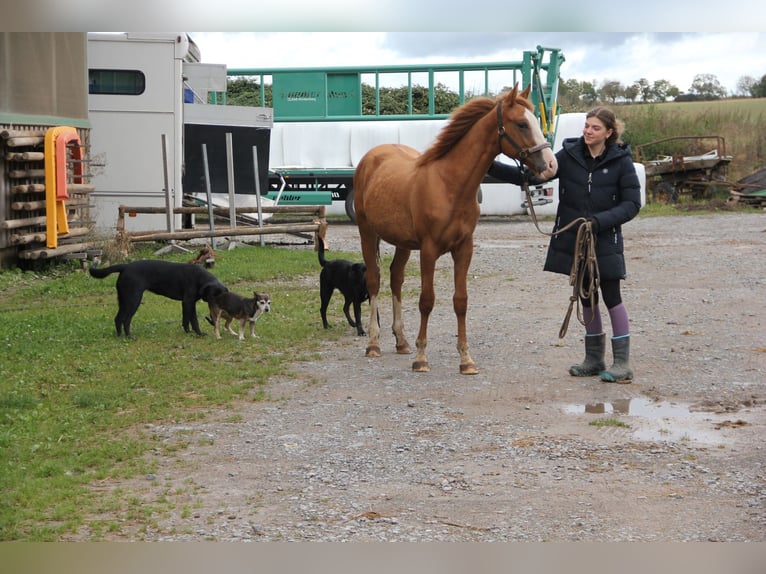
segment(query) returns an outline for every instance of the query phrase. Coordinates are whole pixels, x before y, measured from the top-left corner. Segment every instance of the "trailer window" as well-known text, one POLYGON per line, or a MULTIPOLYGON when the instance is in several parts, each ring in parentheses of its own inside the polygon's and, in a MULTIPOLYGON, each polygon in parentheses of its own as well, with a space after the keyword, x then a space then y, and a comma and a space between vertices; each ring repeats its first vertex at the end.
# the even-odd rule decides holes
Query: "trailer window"
POLYGON ((130 95, 139 95, 143 93, 146 87, 145 76, 143 72, 136 70, 91 69, 89 70, 89 94, 130 95))

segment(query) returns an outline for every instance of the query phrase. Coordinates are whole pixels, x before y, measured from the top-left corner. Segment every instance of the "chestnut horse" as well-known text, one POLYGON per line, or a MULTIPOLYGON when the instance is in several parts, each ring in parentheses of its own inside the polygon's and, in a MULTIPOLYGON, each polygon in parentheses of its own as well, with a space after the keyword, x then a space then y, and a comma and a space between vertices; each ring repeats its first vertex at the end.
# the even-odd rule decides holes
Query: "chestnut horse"
POLYGON ((449 251, 454 261, 454 285, 453 304, 458 330, 457 349, 460 355, 460 374, 474 374, 478 372, 470 355, 466 333, 467 291, 467 275, 473 252, 473 235, 480 213, 477 197, 480 183, 498 152, 522 161, 534 172, 546 178, 556 174, 556 159, 543 135, 528 99, 530 87, 520 93, 517 87, 495 99, 484 97, 476 98, 457 108, 432 145, 422 154, 407 145, 381 144, 368 151, 358 164, 354 175, 355 209, 363 257, 366 264, 370 309, 369 338, 366 353, 368 357, 380 357, 378 310, 378 297, 380 285, 379 247, 381 239, 396 247, 390 270, 390 284, 393 302, 393 330, 396 340, 396 351, 401 354, 410 354, 410 347, 404 335, 401 295, 406 265, 412 250, 420 250, 421 293, 419 298, 420 326, 416 341, 417 353, 412 367, 417 373, 430 371, 426 353, 428 320, 435 301, 433 282, 436 260, 449 251))

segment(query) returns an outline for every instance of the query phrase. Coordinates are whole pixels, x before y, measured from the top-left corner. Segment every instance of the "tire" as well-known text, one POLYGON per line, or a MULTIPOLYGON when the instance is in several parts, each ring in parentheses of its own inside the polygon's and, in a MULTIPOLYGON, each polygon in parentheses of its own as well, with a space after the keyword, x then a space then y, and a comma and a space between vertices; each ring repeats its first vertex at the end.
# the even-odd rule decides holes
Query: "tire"
POLYGON ((354 206, 354 192, 353 188, 349 188, 346 195, 345 202, 345 211, 347 215, 352 222, 356 224, 356 216, 354 206))
POLYGON ((677 188, 667 181, 661 181, 655 185, 653 189, 652 196, 653 201, 668 204, 673 204, 677 202, 679 194, 677 188))

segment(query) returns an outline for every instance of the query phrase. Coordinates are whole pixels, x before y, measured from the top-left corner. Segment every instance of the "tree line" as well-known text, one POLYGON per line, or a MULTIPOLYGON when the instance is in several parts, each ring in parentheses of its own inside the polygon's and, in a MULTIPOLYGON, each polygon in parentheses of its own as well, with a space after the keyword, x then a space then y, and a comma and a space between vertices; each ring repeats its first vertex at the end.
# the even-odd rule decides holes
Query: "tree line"
MULTIPOLYGON (((697 74, 688 91, 684 92, 667 80, 662 79, 651 82, 643 77, 626 86, 615 80, 605 80, 599 85, 594 82, 562 79, 559 83, 558 102, 563 109, 570 111, 580 111, 598 102, 614 103, 625 103, 679 101, 702 101, 722 99, 730 96, 714 74, 697 74)), ((362 83, 362 115, 429 114, 429 95, 426 87, 416 85, 411 88, 411 98, 407 87, 390 88, 381 86, 376 100, 375 87, 362 83)), ((240 77, 227 81, 227 103, 232 105, 261 106, 261 86, 254 78, 240 77)), ((460 104, 459 95, 440 82, 434 89, 434 114, 448 114, 460 104)), ((733 96, 758 98, 766 97, 766 74, 758 80, 751 76, 743 76, 738 80, 736 92, 733 96)), ((264 84, 265 107, 273 107, 272 85, 264 84)), ((468 92, 464 95, 466 100, 482 95, 468 92)))

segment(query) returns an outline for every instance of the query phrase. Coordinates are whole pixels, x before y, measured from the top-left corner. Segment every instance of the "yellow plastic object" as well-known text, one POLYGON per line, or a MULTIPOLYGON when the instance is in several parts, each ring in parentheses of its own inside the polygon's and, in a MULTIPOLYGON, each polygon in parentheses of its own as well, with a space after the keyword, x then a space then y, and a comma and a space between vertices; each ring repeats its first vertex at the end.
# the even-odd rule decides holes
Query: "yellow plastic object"
POLYGON ((58 247, 58 235, 69 233, 65 201, 68 197, 66 186, 66 143, 77 138, 77 133, 75 128, 68 126, 58 126, 47 129, 44 143, 45 165, 46 213, 46 246, 52 249, 58 247), (57 151, 57 141, 63 136, 63 144, 57 151), (57 182, 63 182, 62 189, 58 192, 57 182))

